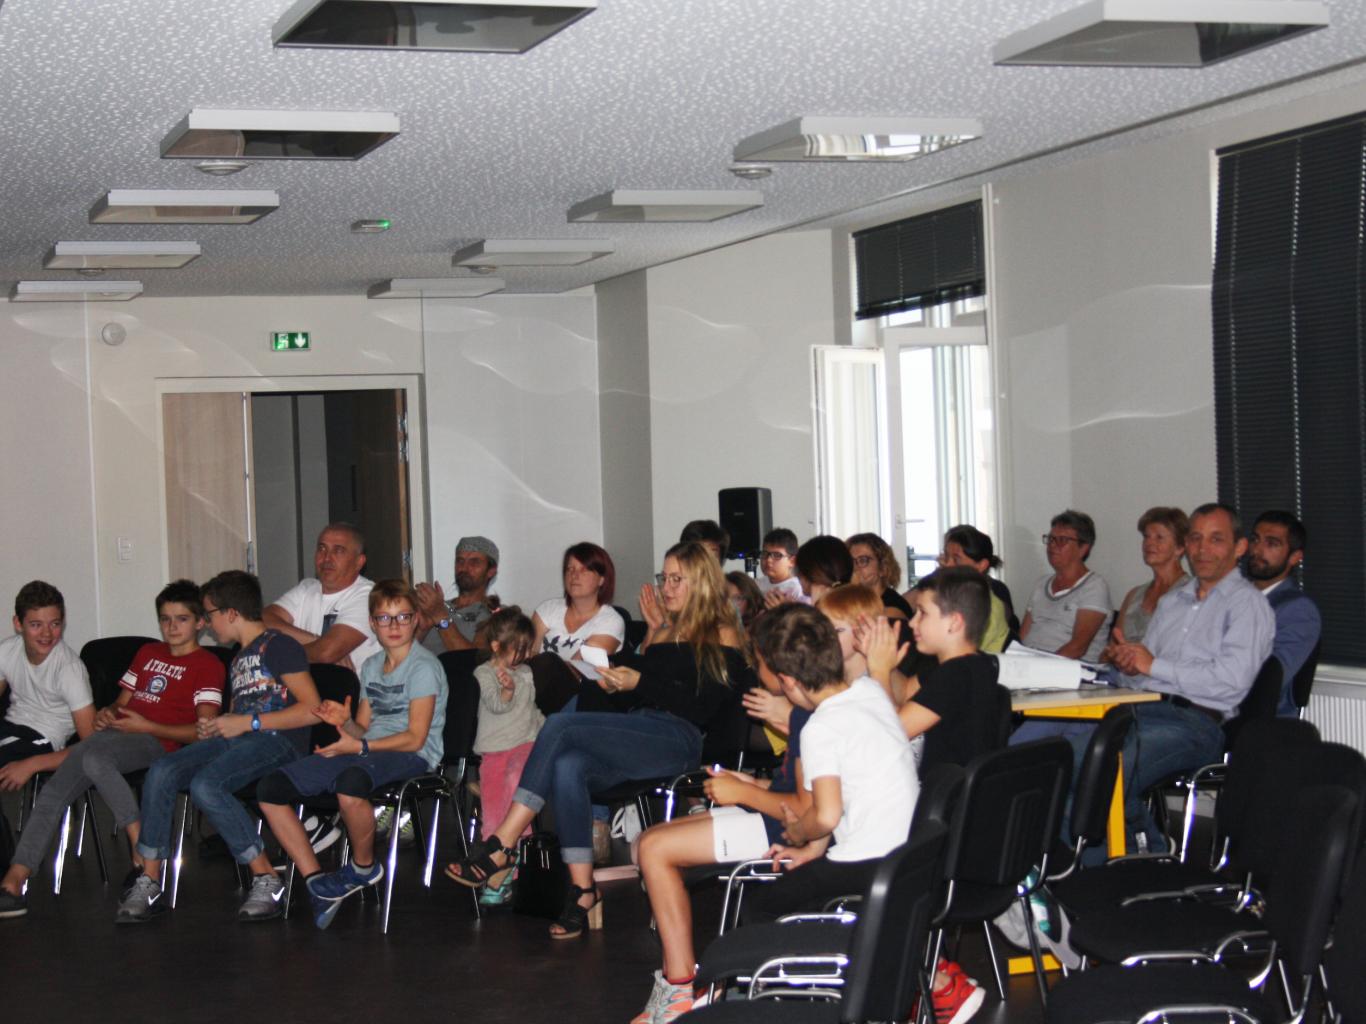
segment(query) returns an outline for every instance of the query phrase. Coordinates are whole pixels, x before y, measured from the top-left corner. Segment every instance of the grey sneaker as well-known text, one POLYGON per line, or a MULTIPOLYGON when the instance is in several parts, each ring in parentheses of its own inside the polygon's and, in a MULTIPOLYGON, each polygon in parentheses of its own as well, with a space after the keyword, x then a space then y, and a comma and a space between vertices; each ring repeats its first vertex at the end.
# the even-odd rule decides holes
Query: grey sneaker
POLYGON ((248 893, 238 910, 238 919, 244 921, 260 921, 273 919, 282 915, 285 888, 282 879, 272 874, 253 875, 248 893))
POLYGON ((116 916, 116 924, 143 923, 163 913, 167 908, 162 889, 158 881, 144 874, 136 879, 128 890, 119 907, 116 916))
POLYGON ((21 917, 27 914, 26 898, 23 894, 17 895, 11 893, 7 890, 0 889, 0 919, 21 917))
MULTIPOLYGON (((415 832, 410 813, 405 810, 399 819, 399 840, 400 846, 407 847, 412 845, 415 841, 415 832)), ((394 812, 393 807, 387 806, 376 812, 376 836, 387 836, 392 827, 394 812)))

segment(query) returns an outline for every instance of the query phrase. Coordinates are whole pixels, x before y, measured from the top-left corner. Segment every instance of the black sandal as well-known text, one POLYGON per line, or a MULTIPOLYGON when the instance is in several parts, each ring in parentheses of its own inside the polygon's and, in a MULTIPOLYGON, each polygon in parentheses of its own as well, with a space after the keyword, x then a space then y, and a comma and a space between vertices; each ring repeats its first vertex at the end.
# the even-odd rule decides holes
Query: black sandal
POLYGON ((479 888, 485 886, 499 887, 507 876, 516 866, 516 850, 503 846, 498 836, 494 835, 487 839, 473 844, 467 856, 447 866, 445 870, 446 876, 457 883, 470 888, 479 888), (508 860, 501 867, 493 862, 492 857, 496 853, 502 853, 508 860))
POLYGON ((582 934, 586 925, 589 930, 600 930, 602 926, 602 893, 595 887, 589 890, 570 883, 568 890, 566 905, 561 917, 555 921, 549 934, 552 939, 569 939, 576 938, 582 934), (585 895, 592 893, 594 901, 587 907, 582 906, 578 901, 585 895), (563 931, 555 931, 556 926, 563 931))

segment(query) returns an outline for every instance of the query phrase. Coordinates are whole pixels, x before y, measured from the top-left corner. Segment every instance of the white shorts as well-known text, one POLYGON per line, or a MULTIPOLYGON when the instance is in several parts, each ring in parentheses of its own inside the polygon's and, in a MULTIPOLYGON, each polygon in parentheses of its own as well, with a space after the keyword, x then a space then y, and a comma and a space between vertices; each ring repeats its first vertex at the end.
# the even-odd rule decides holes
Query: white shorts
POLYGON ((716 863, 730 863, 762 858, 771 846, 764 823, 763 815, 737 806, 713 807, 710 812, 713 830, 714 855, 716 863))

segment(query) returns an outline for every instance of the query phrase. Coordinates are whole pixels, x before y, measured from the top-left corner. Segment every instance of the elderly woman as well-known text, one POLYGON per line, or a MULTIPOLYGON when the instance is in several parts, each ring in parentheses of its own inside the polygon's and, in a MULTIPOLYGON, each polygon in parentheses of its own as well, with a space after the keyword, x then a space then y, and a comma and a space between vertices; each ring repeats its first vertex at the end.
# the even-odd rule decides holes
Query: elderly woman
POLYGON ((1049 531, 1043 538, 1048 562, 1054 571, 1036 584, 1020 629, 1021 639, 1027 646, 1073 658, 1096 662, 1106 644, 1104 625, 1112 612, 1108 585, 1100 575, 1089 570, 1086 563, 1096 538, 1095 523, 1088 514, 1068 509, 1052 518, 1049 531))
POLYGON ((740 649, 741 638, 716 559, 700 544, 689 542, 670 547, 664 560, 659 599, 667 625, 633 667, 602 668, 596 687, 583 688, 577 713, 550 716, 535 742, 508 813, 486 840, 472 846, 469 856, 447 868, 447 876, 466 887, 497 886, 515 864, 517 839, 544 805, 552 803, 562 853, 572 879, 564 912, 550 928, 551 938, 568 939, 601 925, 601 894, 593 882, 590 795, 626 782, 680 774, 698 768, 704 733, 733 709, 741 693, 755 685, 755 678, 740 649))
POLYGON ((1114 638, 1122 642, 1141 642, 1161 597, 1189 578, 1182 565, 1186 535, 1189 528, 1189 521, 1182 509, 1171 507, 1152 507, 1140 517, 1137 527, 1142 537, 1142 558, 1153 574, 1152 579, 1131 589, 1121 603, 1114 629, 1114 638))
POLYGON ((625 623, 611 603, 614 594, 615 568, 609 553, 595 543, 581 542, 566 549, 562 561, 563 596, 546 600, 538 606, 532 619, 535 635, 532 652, 556 654, 565 661, 578 657, 582 646, 598 647, 611 654, 619 650, 625 636, 625 623))
POLYGON ((901 579, 901 569, 892 549, 879 535, 872 533, 859 533, 848 538, 846 543, 854 564, 853 582, 869 588, 880 595, 885 615, 890 618, 911 618, 912 608, 896 589, 901 579))

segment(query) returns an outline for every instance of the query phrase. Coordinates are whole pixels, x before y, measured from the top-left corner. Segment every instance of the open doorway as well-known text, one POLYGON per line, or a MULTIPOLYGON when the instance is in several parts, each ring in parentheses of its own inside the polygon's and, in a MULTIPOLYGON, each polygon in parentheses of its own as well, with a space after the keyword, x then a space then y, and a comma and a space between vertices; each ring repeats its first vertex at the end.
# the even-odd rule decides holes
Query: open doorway
POLYGON ((407 395, 404 388, 162 393, 169 573, 202 581, 223 569, 239 567, 258 574, 267 602, 313 572, 313 548, 320 529, 330 521, 348 521, 358 526, 367 537, 367 577, 413 579, 407 395), (201 439, 187 446, 180 438, 201 439))

